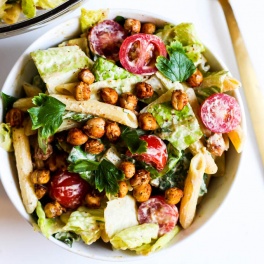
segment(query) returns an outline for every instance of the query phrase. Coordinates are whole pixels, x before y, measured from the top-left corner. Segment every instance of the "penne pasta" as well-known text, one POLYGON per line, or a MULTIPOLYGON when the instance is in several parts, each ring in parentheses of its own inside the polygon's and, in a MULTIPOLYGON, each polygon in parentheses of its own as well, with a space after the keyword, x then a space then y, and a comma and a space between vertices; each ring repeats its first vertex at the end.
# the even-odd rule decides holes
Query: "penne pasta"
POLYGON ((26 111, 30 108, 35 106, 32 101, 32 97, 28 97, 30 98, 21 98, 14 102, 13 107, 19 109, 23 111, 26 111))
POLYGON ((18 21, 21 11, 21 7, 19 3, 14 4, 10 5, 10 8, 5 9, 4 13, 1 19, 7 24, 11 24, 9 25, 16 23, 18 21))
POLYGON ((184 195, 181 202, 179 216, 180 214, 180 222, 183 228, 185 229, 189 227, 193 221, 195 215, 196 209, 197 204, 199 196, 200 188, 203 180, 203 176, 205 172, 206 165, 206 161, 204 156, 202 153, 198 153, 193 157, 191 161, 190 166, 187 177, 185 182, 184 191, 184 195))
POLYGON ((66 105, 66 110, 84 113, 93 115, 108 119, 112 121, 120 123, 133 128, 137 128, 138 127, 138 123, 136 115, 131 111, 117 106, 111 105, 94 100, 81 101, 77 101, 71 96, 60 95, 52 94, 51 96, 55 98, 60 101, 66 105))
POLYGON ((245 135, 243 130, 240 125, 236 128, 236 129, 232 131, 227 134, 228 136, 235 148, 238 153, 241 153, 243 149, 245 141, 245 135))
POLYGON ((36 86, 30 84, 26 82, 23 83, 23 88, 26 94, 26 97, 32 97, 36 96, 40 93, 42 92, 41 89, 36 86))
POLYGON ((15 155, 18 174, 19 183, 21 191, 22 200, 26 210, 29 214, 33 213, 37 205, 38 200, 35 193, 33 184, 30 179, 30 175, 33 170, 33 166, 31 158, 29 138, 24 134, 24 128, 23 127, 19 128, 12 128, 12 134, 14 150, 15 155))

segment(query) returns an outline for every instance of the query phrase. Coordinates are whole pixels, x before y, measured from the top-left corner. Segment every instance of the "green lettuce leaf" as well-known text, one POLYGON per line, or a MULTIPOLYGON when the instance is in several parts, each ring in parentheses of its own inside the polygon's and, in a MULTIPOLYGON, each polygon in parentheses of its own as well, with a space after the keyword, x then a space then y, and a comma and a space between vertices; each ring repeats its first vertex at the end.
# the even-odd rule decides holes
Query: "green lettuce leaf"
POLYGON ((21 5, 22 11, 27 18, 31 18, 35 17, 36 13, 36 6, 37 0, 21 0, 21 5))
POLYGON ((1 123, 0 126, 0 147, 4 149, 9 152, 12 152, 13 150, 12 137, 12 133, 10 125, 5 123, 1 123))
POLYGON ((1 96, 3 103, 4 113, 8 112, 12 107, 14 102, 18 99, 17 98, 6 94, 2 92, 1 91, 1 96))
POLYGON ((81 10, 81 14, 80 21, 82 33, 88 30, 96 24, 102 21, 107 18, 108 12, 109 11, 101 9, 99 10, 89 10, 82 8, 81 10))
POLYGON ((145 244, 141 246, 134 249, 135 250, 137 254, 146 255, 147 255, 153 252, 158 251, 165 247, 179 232, 180 231, 180 227, 178 226, 176 226, 173 230, 167 233, 161 237, 159 238, 154 242, 149 244, 145 244))
POLYGON ((42 8, 43 9, 49 9, 54 8, 65 2, 67 0, 37 0, 36 5, 37 6, 42 8))
POLYGON ((144 224, 130 227, 123 230, 114 235, 110 240, 111 245, 112 244, 113 248, 118 249, 125 250, 130 249, 132 250, 143 245, 143 244, 147 244, 151 243, 152 239, 156 239, 158 236, 159 225, 150 223, 146 223, 144 224))

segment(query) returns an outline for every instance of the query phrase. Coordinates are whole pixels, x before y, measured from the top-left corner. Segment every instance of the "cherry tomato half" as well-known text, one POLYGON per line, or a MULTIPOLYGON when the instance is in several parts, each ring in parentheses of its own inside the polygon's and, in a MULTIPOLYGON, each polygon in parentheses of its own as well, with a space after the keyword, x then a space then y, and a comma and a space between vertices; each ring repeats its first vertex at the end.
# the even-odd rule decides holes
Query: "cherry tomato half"
POLYGON ((206 99, 203 103, 201 107, 201 113, 200 111, 202 121, 207 128, 213 132, 218 133, 227 133, 235 129, 239 124, 241 120, 241 112, 239 104, 235 98, 226 94, 221 93, 217 93, 212 95, 206 99))
POLYGON ((166 203, 163 197, 159 196, 155 197, 151 197, 148 201, 141 203, 141 204, 138 209, 138 220, 140 224, 147 223, 155 223, 159 225, 159 236, 161 236, 171 231, 175 226, 178 220, 179 215, 177 207, 174 205, 170 205, 166 203))
POLYGON ((112 20, 103 20, 105 21, 99 23, 92 28, 88 36, 89 43, 91 51, 96 54, 104 57, 111 60, 118 61, 119 61, 119 51, 121 44, 124 40, 126 36, 126 34, 122 26, 116 22, 112 20))
POLYGON ((72 209, 76 209, 81 203, 87 193, 89 189, 89 187, 88 183, 81 178, 78 174, 69 172, 67 171, 61 171, 53 176, 53 177, 50 184, 50 189, 49 194, 52 199, 57 200, 60 204, 66 208, 72 209))
POLYGON ((160 171, 163 170, 167 162, 168 155, 166 146, 164 142, 158 137, 154 135, 144 135, 139 137, 141 138, 139 139, 146 141, 147 143, 147 150, 145 153, 139 154, 132 154, 131 152, 127 152, 127 155, 136 158, 136 159, 144 162, 151 165, 160 171))
POLYGON ((156 73, 157 69, 155 65, 157 56, 162 56, 166 57, 167 53, 165 45, 160 38, 154 35, 140 33, 127 37, 121 45, 119 55, 122 66, 127 70, 132 73, 139 74, 144 74, 146 75, 156 73))

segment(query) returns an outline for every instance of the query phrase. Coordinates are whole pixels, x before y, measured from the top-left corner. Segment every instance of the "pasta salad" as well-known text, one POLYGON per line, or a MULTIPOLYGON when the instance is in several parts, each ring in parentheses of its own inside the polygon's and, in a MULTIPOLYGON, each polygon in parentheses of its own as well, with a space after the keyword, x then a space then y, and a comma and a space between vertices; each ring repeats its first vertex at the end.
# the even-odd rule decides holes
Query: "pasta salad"
POLYGON ((0 145, 8 151, 14 151, 22 200, 27 212, 34 215, 39 229, 47 238, 53 237, 69 245, 80 240, 89 245, 101 240, 117 250, 129 250, 145 255, 163 248, 183 229, 189 228, 195 217, 197 206, 207 191, 211 177, 224 175, 226 151, 231 143, 238 152, 242 151, 244 139, 241 124, 241 109, 231 91, 240 87, 240 83, 226 71, 212 72, 204 55, 205 46, 199 41, 192 23, 167 24, 160 28, 152 22, 142 22, 136 19, 118 16, 114 19, 108 19, 108 10, 82 10, 80 19, 81 35, 44 50, 36 50, 30 54, 38 73, 30 83, 23 82, 24 97, 15 98, 5 93, 1 94, 5 111, 5 122, 0 125, 0 145))

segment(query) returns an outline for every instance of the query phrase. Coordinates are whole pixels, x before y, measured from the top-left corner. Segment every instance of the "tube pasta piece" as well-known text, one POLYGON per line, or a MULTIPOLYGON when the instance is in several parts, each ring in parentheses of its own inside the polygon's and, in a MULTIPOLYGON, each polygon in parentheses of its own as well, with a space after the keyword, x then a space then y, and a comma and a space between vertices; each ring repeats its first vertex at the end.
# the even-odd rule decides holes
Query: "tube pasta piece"
POLYGON ((205 173, 210 174, 214 174, 216 173, 218 169, 216 164, 212 156, 203 144, 201 140, 199 140, 189 146, 189 148, 192 154, 195 155, 199 153, 201 153, 204 155, 206 162, 206 164, 205 173))
POLYGON ((199 111, 200 113, 200 106, 197 99, 196 95, 193 88, 189 88, 185 90, 188 96, 188 101, 192 108, 196 118, 198 121, 200 127, 204 135, 208 137, 211 135, 211 131, 210 130, 206 128, 201 119, 200 116, 199 111))
POLYGON ((36 86, 30 84, 26 82, 24 82, 23 85, 22 84, 24 90, 26 94, 26 97, 33 97, 39 95, 39 93, 43 92, 41 90, 41 89, 36 86))
POLYGON ((206 162, 204 155, 202 153, 198 153, 193 157, 191 161, 190 166, 187 177, 185 183, 184 191, 184 195, 181 202, 179 216, 180 214, 180 222, 183 228, 185 229, 189 227, 193 221, 195 215, 197 203, 199 195, 201 185, 203 180, 203 176, 205 172, 206 162))
POLYGON ((55 90, 56 92, 56 93, 64 95, 74 95, 75 93, 75 89, 78 84, 78 82, 73 82, 75 83, 69 83, 63 84, 56 86, 55 90))
POLYGON ((27 98, 21 98, 14 102, 13 107, 19 109, 23 111, 27 111, 30 108, 35 106, 32 101, 33 98, 31 97, 27 98))
POLYGON ((31 158, 29 138, 24 134, 24 127, 20 128, 13 128, 12 131, 13 143, 15 155, 18 174, 19 183, 21 191, 22 199, 24 205, 26 210, 29 214, 33 213, 37 205, 38 200, 35 193, 33 184, 30 179, 30 174, 33 170, 33 166, 31 158))
POLYGON ((211 176, 217 177, 221 177, 224 176, 225 172, 226 164, 226 160, 225 153, 222 154, 222 155, 215 158, 215 162, 218 168, 217 172, 211 176))
POLYGON ((108 119, 125 125, 133 128, 137 128, 138 126, 137 118, 135 114, 131 111, 120 107, 104 103, 95 100, 81 101, 76 101, 72 96, 58 95, 53 94, 52 96, 66 105, 66 110, 70 110, 71 111, 84 113, 93 115, 108 119))
POLYGON ((240 125, 236 128, 236 129, 232 131, 227 134, 228 136, 235 148, 238 153, 241 153, 243 149, 245 140, 245 135, 243 130, 240 125))

